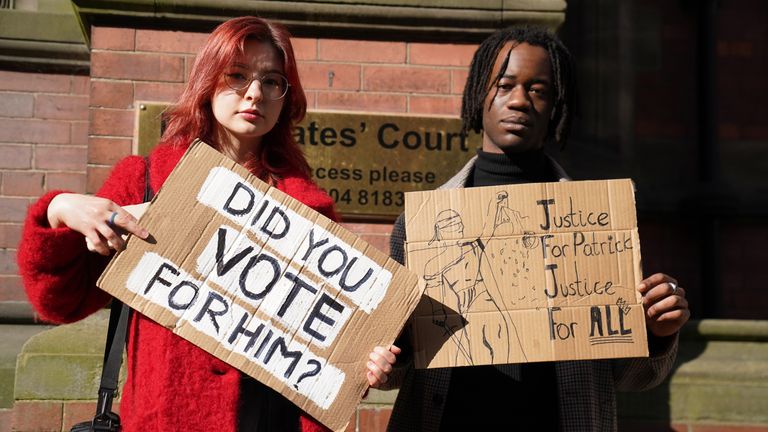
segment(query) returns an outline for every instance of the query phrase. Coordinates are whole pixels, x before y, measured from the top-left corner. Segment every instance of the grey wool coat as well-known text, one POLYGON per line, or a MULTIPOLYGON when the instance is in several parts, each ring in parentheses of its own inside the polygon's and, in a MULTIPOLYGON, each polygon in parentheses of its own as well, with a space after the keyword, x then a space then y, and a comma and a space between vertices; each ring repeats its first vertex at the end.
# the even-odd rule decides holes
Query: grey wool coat
MULTIPOLYGON (((638 391, 654 387, 664 380, 673 366, 677 351, 677 336, 660 339, 649 334, 650 357, 642 358, 555 362, 558 390, 557 404, 560 429, 567 432, 590 431, 617 431, 616 391, 638 391)), ((399 358, 400 366, 396 367, 385 387, 400 389, 387 430, 395 432, 407 431, 426 432, 439 430, 451 376, 451 368, 429 369, 414 369, 409 358, 399 358)), ((391 238, 390 255, 400 263, 404 263, 405 226, 402 214, 395 223, 391 238)), ((472 174, 476 157, 468 162, 456 175, 443 185, 440 189, 463 188, 472 174)), ((515 365, 497 366, 505 374, 519 378, 519 367, 515 365)), ((553 170, 563 182, 570 179, 559 164, 550 158, 553 170)), ((509 429, 514 431, 514 424, 510 422, 509 429)))

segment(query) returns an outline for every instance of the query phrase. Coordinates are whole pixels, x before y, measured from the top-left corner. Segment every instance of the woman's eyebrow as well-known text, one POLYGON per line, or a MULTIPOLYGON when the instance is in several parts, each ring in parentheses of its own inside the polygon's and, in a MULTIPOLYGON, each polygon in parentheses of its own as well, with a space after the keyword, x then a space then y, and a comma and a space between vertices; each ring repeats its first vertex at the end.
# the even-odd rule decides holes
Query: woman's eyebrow
POLYGON ((231 65, 231 67, 236 67, 244 69, 249 70, 249 71, 254 70, 263 73, 273 73, 286 74, 280 69, 275 68, 267 69, 261 69, 257 67, 253 69, 249 65, 242 63, 236 62, 231 65))

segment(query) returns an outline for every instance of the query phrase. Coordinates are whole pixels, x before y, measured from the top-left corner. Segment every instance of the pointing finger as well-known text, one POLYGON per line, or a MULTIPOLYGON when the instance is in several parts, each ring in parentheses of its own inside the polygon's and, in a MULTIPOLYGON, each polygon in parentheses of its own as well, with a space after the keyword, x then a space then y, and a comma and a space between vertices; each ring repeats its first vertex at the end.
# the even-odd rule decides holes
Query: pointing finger
POLYGON ((147 230, 139 226, 136 218, 131 213, 121 208, 117 208, 111 215, 109 220, 111 221, 110 225, 123 231, 137 236, 145 240, 149 235, 147 230))

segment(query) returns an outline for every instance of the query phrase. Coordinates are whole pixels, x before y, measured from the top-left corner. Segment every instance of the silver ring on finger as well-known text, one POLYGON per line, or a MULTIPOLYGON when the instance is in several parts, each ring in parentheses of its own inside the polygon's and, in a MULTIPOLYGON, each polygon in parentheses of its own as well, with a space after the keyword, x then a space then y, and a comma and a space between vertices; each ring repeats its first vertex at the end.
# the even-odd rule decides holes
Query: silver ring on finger
POLYGON ((110 216, 107 222, 108 225, 112 227, 116 226, 115 225, 115 220, 118 214, 117 210, 116 212, 115 210, 110 216))
POLYGON ((668 282, 668 283, 671 287, 672 288, 671 295, 676 295, 679 287, 678 286, 675 282, 668 282))

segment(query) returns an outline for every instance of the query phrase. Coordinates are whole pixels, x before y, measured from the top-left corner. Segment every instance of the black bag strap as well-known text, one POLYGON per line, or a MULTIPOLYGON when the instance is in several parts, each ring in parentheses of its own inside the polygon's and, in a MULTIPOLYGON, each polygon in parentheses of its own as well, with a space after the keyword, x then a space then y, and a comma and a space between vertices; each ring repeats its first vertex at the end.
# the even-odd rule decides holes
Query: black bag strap
MULTIPOLYGON (((131 309, 117 299, 112 299, 110 318, 104 357, 104 363, 98 397, 97 411, 92 424, 92 431, 109 431, 120 430, 120 418, 112 412, 112 405, 118 386, 119 373, 122 363, 122 355, 127 336, 127 327, 130 315, 131 309)), ((154 195, 150 183, 150 171, 149 158, 145 157, 146 166, 145 177, 145 189, 143 202, 150 202, 154 195)))
POLYGON ((117 391, 119 373, 122 362, 122 354, 127 332, 127 326, 130 314, 130 308, 118 300, 112 299, 110 319, 105 350, 105 357, 98 397, 96 415, 92 423, 91 431, 115 431, 120 429, 120 419, 112 410, 113 400, 117 391), (122 343, 115 342, 120 340, 122 343))

